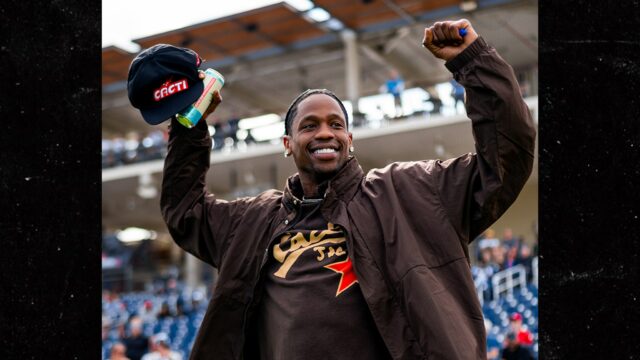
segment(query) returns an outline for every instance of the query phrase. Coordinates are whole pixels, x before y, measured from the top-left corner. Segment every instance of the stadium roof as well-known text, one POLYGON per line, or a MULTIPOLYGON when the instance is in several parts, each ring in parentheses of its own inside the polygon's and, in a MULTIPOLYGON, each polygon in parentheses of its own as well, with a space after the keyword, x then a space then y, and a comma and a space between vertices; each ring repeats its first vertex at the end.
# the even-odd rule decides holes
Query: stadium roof
MULTIPOLYGON (((135 40, 143 49, 159 42, 193 48, 206 60, 203 66, 218 69, 227 80, 222 91, 224 102, 215 114, 223 120, 233 117, 253 116, 266 113, 283 113, 296 95, 305 88, 329 88, 345 99, 345 53, 341 32, 347 28, 357 33, 360 68, 360 93, 364 96, 378 93, 380 86, 386 81, 389 69, 396 68, 404 78, 408 87, 420 86, 424 87, 448 80, 451 76, 440 61, 426 55, 420 45, 424 27, 437 20, 467 17, 481 34, 515 67, 529 67, 537 65, 537 1, 505 0, 479 0, 477 9, 472 12, 462 12, 459 1, 447 0, 420 1, 416 0, 362 0, 356 1, 314 0, 310 9, 300 11, 283 2, 135 40)), ((115 47, 103 48, 103 134, 124 134, 129 130, 150 131, 138 112, 129 103, 126 94, 126 80, 129 63, 137 55, 115 47)))

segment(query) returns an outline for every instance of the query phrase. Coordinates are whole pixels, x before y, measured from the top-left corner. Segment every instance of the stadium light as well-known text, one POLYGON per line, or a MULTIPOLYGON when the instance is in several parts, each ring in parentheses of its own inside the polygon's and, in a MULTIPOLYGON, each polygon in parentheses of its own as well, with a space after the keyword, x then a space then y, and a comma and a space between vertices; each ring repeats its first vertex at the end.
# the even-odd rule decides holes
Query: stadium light
POLYGON ((477 1, 473 0, 463 0, 460 4, 460 9, 466 12, 469 12, 474 10, 477 9, 478 5, 477 1))
POLYGON ((328 20, 332 17, 331 16, 327 11, 321 8, 316 7, 308 11, 306 14, 313 20, 320 23, 328 20))
POLYGON ((314 6, 313 2, 308 0, 287 0, 286 2, 297 10, 303 12, 312 9, 314 6))
POLYGON ((145 240, 153 240, 157 238, 157 233, 154 231, 150 231, 145 229, 134 227, 129 227, 124 230, 116 232, 117 239, 123 243, 128 244, 136 243, 145 240))
POLYGON ((278 114, 272 113, 271 114, 267 114, 254 117, 246 118, 241 119, 238 123, 239 129, 251 129, 255 128, 269 125, 283 121, 282 119, 278 114))

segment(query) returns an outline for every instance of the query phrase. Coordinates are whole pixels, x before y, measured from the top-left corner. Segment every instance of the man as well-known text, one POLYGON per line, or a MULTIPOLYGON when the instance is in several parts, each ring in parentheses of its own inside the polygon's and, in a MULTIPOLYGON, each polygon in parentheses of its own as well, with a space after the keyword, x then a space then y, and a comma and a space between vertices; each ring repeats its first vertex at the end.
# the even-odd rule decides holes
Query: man
POLYGON ((149 343, 148 337, 144 335, 143 330, 143 322, 141 318, 137 316, 133 316, 129 322, 130 332, 129 336, 124 338, 123 342, 126 347, 126 356, 133 360, 140 360, 143 355, 148 351, 148 347, 149 343))
POLYGON ((502 350, 501 359, 504 360, 533 360, 534 358, 530 350, 526 348, 521 346, 521 345, 515 332, 508 332, 505 338, 505 342, 504 346, 502 350))
MULTIPOLYGON (((522 100, 512 69, 479 37, 467 20, 439 22, 426 29, 422 45, 434 56, 446 61, 446 66, 467 90, 467 111, 472 121, 477 151, 446 161, 400 162, 364 173, 353 155, 352 136, 348 129, 347 113, 341 101, 329 90, 308 90, 295 99, 286 115, 285 156, 291 156, 299 172, 289 178, 284 191, 269 190, 255 197, 225 202, 205 190, 205 176, 210 163, 211 140, 204 120, 189 130, 172 119, 167 159, 165 163, 161 202, 162 214, 176 243, 189 252, 220 270, 217 284, 192 351, 191 359, 356 359, 486 359, 486 339, 482 313, 469 269, 468 243, 495 221, 513 203, 532 170, 535 132, 526 106, 522 100), (465 38, 458 35, 461 28, 468 30, 465 38)), ((218 92, 204 117, 213 112, 222 99, 218 92)))
POLYGON ((394 99, 394 107, 395 111, 394 116, 395 118, 403 116, 403 111, 402 100, 401 96, 404 89, 404 81, 396 69, 392 69, 389 73, 389 79, 385 83, 385 88, 386 92, 392 95, 394 99))
POLYGON ((143 356, 141 360, 182 360, 182 355, 179 353, 172 350, 169 344, 169 339, 167 334, 161 332, 153 336, 152 340, 153 342, 153 351, 143 356))
POLYGON ((529 346, 533 345, 534 339, 533 334, 526 329, 522 325, 522 315, 518 312, 514 312, 509 316, 510 331, 516 334, 519 343, 525 346, 529 346))
POLYGON ((504 247, 507 249, 515 247, 518 252, 521 245, 521 242, 519 238, 513 236, 513 232, 511 228, 505 228, 503 232, 502 245, 504 247))
POLYGON ((120 342, 117 342, 112 345, 110 352, 110 356, 108 360, 131 360, 125 355, 126 351, 126 348, 124 344, 120 342))

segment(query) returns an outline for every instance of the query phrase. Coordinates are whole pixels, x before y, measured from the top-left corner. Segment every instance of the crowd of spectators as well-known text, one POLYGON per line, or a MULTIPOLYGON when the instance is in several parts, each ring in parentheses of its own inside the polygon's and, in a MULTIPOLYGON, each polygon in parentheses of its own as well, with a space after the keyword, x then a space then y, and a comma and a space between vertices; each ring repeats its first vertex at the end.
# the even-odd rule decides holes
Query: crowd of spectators
POLYGON ((476 263, 472 267, 472 272, 477 288, 484 288, 484 300, 490 300, 492 292, 492 284, 491 279, 496 273, 513 267, 517 265, 522 265, 526 272, 527 282, 530 282, 533 277, 532 261, 537 255, 537 245, 534 245, 533 249, 519 237, 513 235, 512 229, 506 228, 501 239, 497 238, 494 230, 489 228, 475 241, 476 245, 476 263))
MULTIPOLYGON (((532 266, 533 259, 537 256, 537 242, 531 246, 524 241, 523 237, 515 237, 511 228, 505 228, 502 237, 498 238, 494 230, 489 228, 475 240, 475 262, 472 266, 472 275, 477 288, 484 289, 481 295, 484 301, 493 301, 493 285, 492 278, 500 272, 520 265, 524 267, 526 274, 526 283, 530 284, 535 270, 532 266)), ((520 312, 516 311, 509 314, 507 328, 503 330, 499 337, 493 336, 487 336, 487 360, 508 359, 534 359, 534 336, 523 321, 523 316, 520 312), (497 338, 504 339, 501 343, 497 338)), ((484 319, 488 335, 493 325, 490 320, 484 319)))
POLYGON ((166 155, 166 148, 168 137, 168 132, 156 129, 143 136, 137 132, 132 131, 123 136, 114 136, 102 139, 102 168, 106 168, 152 160, 161 159, 166 155))
POLYGON ((206 306, 206 294, 201 290, 190 290, 185 288, 175 275, 169 275, 155 280, 151 285, 151 290, 141 294, 121 294, 117 291, 103 289, 102 302, 102 335, 103 345, 107 344, 105 359, 118 360, 181 360, 185 357, 184 351, 171 341, 169 334, 159 325, 168 319, 192 319, 196 313, 202 313, 206 306))
MULTIPOLYGON (((108 168, 153 160, 163 159, 166 154, 168 139, 168 132, 165 126, 163 130, 156 129, 144 135, 134 131, 129 132, 125 135, 118 135, 102 139, 102 168, 108 168)), ((238 138, 240 118, 233 118, 225 121, 218 119, 214 119, 211 125, 213 129, 212 134, 212 150, 217 151, 224 149, 236 149, 241 142, 248 145, 256 143, 250 130, 246 130, 246 135, 241 139, 238 138)))

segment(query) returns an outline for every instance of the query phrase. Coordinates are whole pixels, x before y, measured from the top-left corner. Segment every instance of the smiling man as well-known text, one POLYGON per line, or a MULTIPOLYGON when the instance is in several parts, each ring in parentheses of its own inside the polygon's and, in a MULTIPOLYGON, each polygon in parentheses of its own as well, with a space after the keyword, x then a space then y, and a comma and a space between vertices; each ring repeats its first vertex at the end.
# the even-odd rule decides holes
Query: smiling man
POLYGON ((285 156, 293 155, 305 196, 320 196, 318 185, 327 180, 331 179, 344 165, 348 161, 349 151, 353 151, 352 142, 352 135, 347 129, 347 113, 341 101, 330 91, 322 89, 304 91, 292 104, 285 118, 285 134, 283 141, 285 148, 285 156))
MULTIPOLYGON (((446 61, 445 65, 466 91, 466 107, 476 143, 476 151, 453 159, 398 162, 364 173, 357 161, 348 127, 348 116, 341 101, 330 90, 309 90, 295 98, 285 118, 284 155, 292 157, 299 172, 289 178, 283 191, 271 190, 254 197, 225 201, 206 191, 204 179, 210 163, 211 140, 204 120, 189 130, 172 119, 168 154, 165 163, 161 202, 162 214, 175 241, 188 252, 219 269, 219 277, 191 354, 191 359, 486 359, 486 343, 483 317, 470 272, 468 244, 506 211, 516 198, 532 170, 535 133, 527 106, 523 101, 511 67, 475 31, 467 20, 439 22, 425 29, 423 44, 429 54, 446 61)), ((217 92, 205 118, 223 101, 217 92)))

